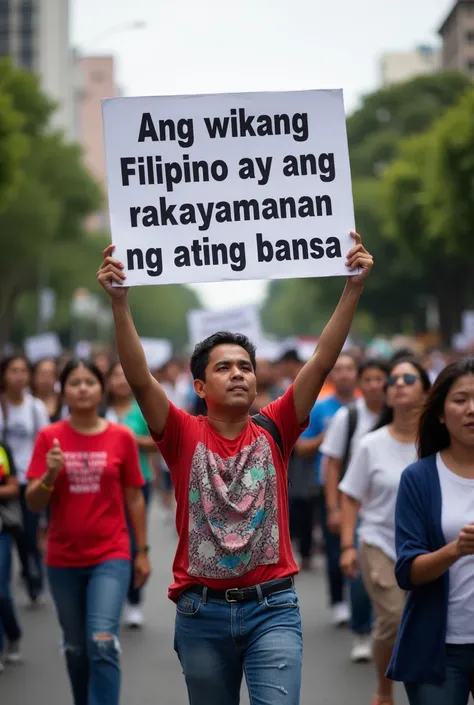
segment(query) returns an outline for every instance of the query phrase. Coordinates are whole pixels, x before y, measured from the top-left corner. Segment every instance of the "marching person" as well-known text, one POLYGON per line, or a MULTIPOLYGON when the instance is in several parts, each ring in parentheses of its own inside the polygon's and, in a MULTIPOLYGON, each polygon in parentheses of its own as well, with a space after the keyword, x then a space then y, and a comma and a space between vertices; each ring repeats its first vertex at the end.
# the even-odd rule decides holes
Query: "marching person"
MULTIPOLYGON (((131 430, 135 438, 139 453, 140 467, 144 481, 142 489, 146 508, 148 508, 151 497, 153 482, 153 469, 151 461, 151 453, 156 453, 156 445, 149 434, 148 427, 139 407, 133 396, 120 363, 114 363, 108 372, 107 383, 107 406, 105 418, 115 423, 123 424, 131 430)), ((142 599, 142 591, 135 586, 134 576, 132 574, 128 594, 128 602, 124 620, 127 626, 133 628, 141 628, 144 624, 144 615, 141 607, 142 599)), ((136 558, 136 545, 133 530, 129 525, 132 555, 132 559, 136 558)))
POLYGON ((342 494, 341 537, 341 567, 347 577, 355 580, 360 569, 376 615, 373 637, 373 655, 377 678, 377 692, 372 705, 393 705, 393 682, 385 676, 397 634, 404 603, 404 595, 395 580, 395 503, 401 475, 405 468, 416 459, 415 443, 421 409, 430 386, 429 376, 420 363, 413 359, 397 360, 391 367, 387 379, 386 408, 382 413, 376 430, 366 435, 360 442, 339 487, 342 494))
MULTIPOLYGON (((338 486, 362 437, 374 428, 384 405, 388 365, 384 360, 368 358, 360 362, 358 370, 358 386, 361 396, 347 406, 342 407, 332 419, 321 446, 321 453, 324 457, 325 467, 325 491, 326 511, 329 532, 339 535, 341 520, 340 495, 338 486)), ((350 626, 354 636, 351 652, 351 660, 356 663, 370 661, 371 657, 372 606, 360 574, 349 581, 351 616, 350 626)))
POLYGON ((419 461, 406 469, 402 476, 396 506, 396 575, 400 588, 409 592, 395 649, 388 673, 391 678, 404 682, 410 705, 467 705, 471 692, 474 696, 474 582, 473 578, 474 524, 474 357, 454 362, 440 372, 429 396, 420 422, 418 444, 419 461))
MULTIPOLYGON (((352 355, 342 352, 329 375, 335 393, 318 400, 311 412, 308 428, 303 432, 295 447, 295 455, 300 458, 301 473, 299 478, 292 478, 292 494, 297 492, 303 481, 304 470, 308 466, 305 461, 309 460, 314 463, 314 470, 310 477, 314 479, 313 485, 324 487, 325 482, 324 471, 320 449, 326 432, 333 417, 340 409, 354 401, 357 379, 357 365, 352 355)), ((339 627, 347 624, 350 619, 350 609, 345 597, 345 582, 340 566, 340 538, 338 532, 334 532, 329 529, 324 492, 321 492, 317 499, 324 542, 325 562, 329 601, 334 626, 339 627)), ((300 551, 306 555, 306 562, 310 561, 313 525, 313 512, 315 501, 313 492, 310 504, 307 498, 293 506, 299 517, 300 551)))
POLYGON ((119 644, 118 637, 121 611, 130 583, 130 543, 125 513, 126 508, 133 528, 137 549, 137 556, 134 563, 135 587, 141 587, 150 574, 146 533, 145 508, 142 491, 143 482, 135 439, 129 429, 99 417, 99 407, 104 393, 104 378, 94 363, 71 360, 61 373, 61 389, 64 400, 70 410, 70 417, 42 429, 38 436, 28 473, 29 484, 26 497, 30 511, 41 512, 49 505, 50 515, 46 560, 50 587, 64 639, 64 651, 75 705, 118 705, 120 686, 119 644))
POLYGON ((17 502, 19 495, 19 487, 13 458, 7 446, 0 444, 0 674, 4 671, 4 663, 19 663, 22 659, 20 644, 22 632, 17 616, 11 589, 12 545, 12 536, 19 530, 21 519, 21 509, 17 502))
POLYGON ((208 416, 193 417, 170 403, 156 379, 150 373, 128 304, 123 265, 111 256, 115 246, 107 247, 97 278, 111 298, 117 346, 124 372, 171 472, 177 500, 177 524, 179 540, 173 568, 174 580, 168 594, 176 604, 175 648, 180 659, 191 705, 238 705, 242 678, 245 673, 251 701, 264 705, 299 705, 302 657, 301 621, 293 577, 299 571, 292 554, 288 523, 288 482, 286 466, 292 449, 303 428, 328 373, 336 361, 349 331, 365 281, 374 261, 354 232, 355 247, 347 255, 348 271, 360 266, 360 273, 349 277, 336 311, 320 337, 315 353, 283 396, 263 408, 258 416, 248 417, 256 395, 255 348, 244 335, 218 332, 197 345, 190 362, 196 393, 207 404, 208 416))
POLYGON ((27 358, 22 355, 13 355, 3 361, 0 370, 0 437, 10 448, 16 469, 18 482, 20 487, 20 499, 22 514, 23 528, 14 535, 22 568, 22 576, 32 608, 43 601, 44 582, 43 559, 39 539, 40 516, 29 510, 25 499, 27 484, 26 474, 37 434, 49 421, 47 409, 41 400, 34 397, 27 391, 30 381, 30 366, 27 358))
POLYGON ((57 361, 51 358, 44 358, 34 363, 31 378, 31 391, 33 396, 41 400, 46 407, 49 418, 52 423, 60 419, 62 415, 62 407, 60 394, 57 388, 59 373, 59 367, 57 361))

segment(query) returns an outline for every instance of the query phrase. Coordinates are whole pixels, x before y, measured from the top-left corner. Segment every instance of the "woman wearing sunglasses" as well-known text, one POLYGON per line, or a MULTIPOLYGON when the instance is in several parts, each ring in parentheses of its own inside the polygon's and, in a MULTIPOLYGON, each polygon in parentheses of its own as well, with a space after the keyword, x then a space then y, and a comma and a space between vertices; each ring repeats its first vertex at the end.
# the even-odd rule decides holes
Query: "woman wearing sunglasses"
POLYGON ((410 705, 467 705, 470 694, 474 692, 474 356, 454 362, 440 373, 429 396, 420 422, 418 448, 420 460, 402 474, 396 507, 396 543, 397 551, 396 574, 399 584, 408 594, 396 646, 389 671, 390 677, 404 682, 410 705))
POLYGON ((373 633, 373 654, 377 677, 377 692, 372 705, 393 705, 392 681, 385 676, 390 661, 404 604, 404 594, 397 584, 395 576, 395 505, 400 478, 404 469, 415 461, 417 456, 415 443, 421 410, 430 382, 427 373, 415 359, 396 360, 389 370, 386 393, 386 406, 374 431, 362 439, 339 486, 342 494, 341 551, 341 568, 347 577, 355 578, 360 570, 375 611, 376 617, 373 633), (359 551, 355 549, 356 541, 355 532, 360 511, 358 533, 359 551))

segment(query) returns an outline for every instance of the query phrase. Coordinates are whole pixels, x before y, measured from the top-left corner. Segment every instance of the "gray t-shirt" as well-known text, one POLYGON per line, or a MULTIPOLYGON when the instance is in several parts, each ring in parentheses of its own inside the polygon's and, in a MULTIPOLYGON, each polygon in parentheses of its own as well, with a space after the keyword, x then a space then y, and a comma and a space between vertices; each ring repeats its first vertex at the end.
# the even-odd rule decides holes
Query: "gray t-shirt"
POLYGON ((32 454, 36 436, 39 430, 50 423, 46 407, 42 401, 26 393, 23 403, 17 406, 10 404, 6 401, 7 417, 6 430, 4 434, 4 422, 3 413, 0 408, 0 439, 5 439, 9 446, 16 466, 18 481, 20 485, 27 483, 26 476, 32 454))

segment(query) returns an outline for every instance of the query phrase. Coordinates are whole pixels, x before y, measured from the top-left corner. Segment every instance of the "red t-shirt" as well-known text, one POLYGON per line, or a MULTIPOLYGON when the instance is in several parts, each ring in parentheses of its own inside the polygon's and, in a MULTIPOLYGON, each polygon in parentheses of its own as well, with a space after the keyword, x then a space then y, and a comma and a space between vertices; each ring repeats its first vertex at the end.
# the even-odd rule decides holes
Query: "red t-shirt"
POLYGON ((85 435, 74 430, 66 419, 39 430, 27 476, 29 480, 42 477, 46 470, 46 454, 57 438, 65 457, 65 466, 58 475, 50 502, 50 518, 46 562, 51 567, 82 567, 94 565, 113 559, 130 559, 130 541, 125 516, 124 487, 141 487, 144 483, 140 469, 136 442, 132 434, 126 427, 111 422, 103 432, 93 435, 85 435))
POLYGON ((173 601, 186 589, 197 583, 219 589, 249 586, 298 573, 298 568, 293 556, 289 531, 287 463, 294 445, 305 426, 298 425, 293 398, 293 386, 284 395, 260 410, 278 426, 284 446, 283 456, 270 434, 250 420, 246 428, 235 440, 225 439, 211 427, 206 416, 194 417, 170 404, 170 409, 162 440, 154 437, 170 470, 177 502, 177 525, 179 541, 173 566, 174 582, 169 589, 169 596, 173 601))

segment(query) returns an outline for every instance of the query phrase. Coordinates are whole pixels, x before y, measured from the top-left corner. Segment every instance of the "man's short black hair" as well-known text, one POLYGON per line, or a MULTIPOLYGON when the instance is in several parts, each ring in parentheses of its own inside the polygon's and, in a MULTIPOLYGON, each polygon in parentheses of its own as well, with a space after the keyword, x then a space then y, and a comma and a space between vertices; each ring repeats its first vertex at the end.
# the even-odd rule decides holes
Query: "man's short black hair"
POLYGON ((255 373, 256 370, 256 348, 245 335, 223 331, 220 331, 210 336, 196 345, 190 361, 190 366, 193 379, 197 379, 205 381, 205 374, 209 361, 211 351, 216 347, 220 345, 237 345, 243 348, 249 355, 255 373))
POLYGON ((382 371, 387 377, 389 372, 389 362, 382 358, 372 357, 364 358, 359 364, 358 369, 358 373, 359 379, 367 369, 376 369, 382 371))

